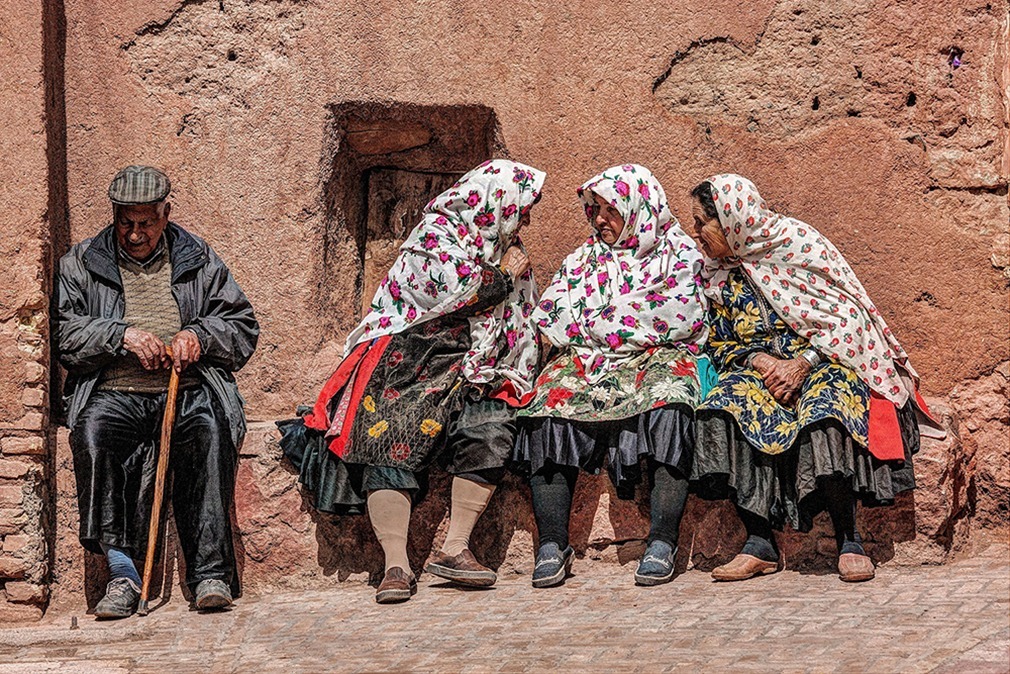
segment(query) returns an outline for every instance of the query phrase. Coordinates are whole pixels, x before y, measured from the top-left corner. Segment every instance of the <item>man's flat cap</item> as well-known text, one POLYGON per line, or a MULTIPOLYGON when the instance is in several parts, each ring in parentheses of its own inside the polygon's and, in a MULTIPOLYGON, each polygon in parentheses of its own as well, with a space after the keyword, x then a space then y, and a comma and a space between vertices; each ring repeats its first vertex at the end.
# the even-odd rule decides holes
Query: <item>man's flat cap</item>
POLYGON ((110 200, 116 205, 138 205, 156 203, 167 198, 171 189, 171 185, 168 176, 156 167, 133 165, 120 170, 112 180, 108 192, 110 200))

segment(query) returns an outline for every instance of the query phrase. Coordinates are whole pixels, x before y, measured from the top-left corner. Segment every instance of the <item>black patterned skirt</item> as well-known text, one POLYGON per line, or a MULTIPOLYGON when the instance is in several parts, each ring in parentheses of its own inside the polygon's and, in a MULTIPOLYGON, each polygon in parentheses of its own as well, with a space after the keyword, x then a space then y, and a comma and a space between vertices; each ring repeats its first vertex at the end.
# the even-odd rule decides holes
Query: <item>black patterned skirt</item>
POLYGON ((732 500, 737 506, 766 519, 777 529, 786 524, 799 531, 810 531, 814 516, 825 508, 818 492, 818 483, 825 479, 841 477, 848 480, 857 498, 866 506, 891 505, 897 494, 915 488, 912 455, 919 450, 919 433, 913 406, 907 404, 897 411, 905 453, 904 461, 884 461, 872 456, 866 448, 855 442, 840 423, 832 419, 819 421, 802 429, 794 446, 782 454, 770 455, 758 450, 742 435, 733 416, 720 411, 700 411, 696 423, 697 444, 690 474, 693 489, 703 498, 732 500))
POLYGON ((528 478, 547 465, 578 467, 591 474, 598 474, 605 465, 619 497, 623 499, 634 499, 634 490, 642 476, 642 460, 652 460, 671 467, 685 477, 689 474, 694 446, 694 431, 691 411, 682 406, 673 405, 648 411, 619 421, 586 422, 548 416, 522 418, 512 462, 517 471, 528 478))
POLYGON ((446 432, 442 433, 434 452, 429 452, 428 462, 414 469, 343 461, 330 451, 323 433, 305 427, 301 419, 278 422, 284 454, 299 472, 299 482, 312 499, 317 510, 340 515, 365 513, 367 492, 386 489, 408 491, 416 504, 427 493, 427 473, 431 463, 437 463, 450 474, 486 484, 498 484, 505 475, 505 467, 515 440, 515 411, 502 401, 483 398, 474 389, 465 393, 462 408, 451 416, 446 432))

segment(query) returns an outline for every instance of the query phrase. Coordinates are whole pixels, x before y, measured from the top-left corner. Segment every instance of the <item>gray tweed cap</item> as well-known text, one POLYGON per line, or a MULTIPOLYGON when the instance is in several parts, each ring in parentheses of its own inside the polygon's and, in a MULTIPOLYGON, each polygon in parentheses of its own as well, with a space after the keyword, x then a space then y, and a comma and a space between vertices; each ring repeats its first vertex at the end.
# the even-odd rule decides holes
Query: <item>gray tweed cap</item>
POLYGON ((150 166, 132 165, 120 170, 112 180, 108 192, 110 200, 117 205, 138 205, 156 203, 167 198, 171 189, 171 185, 168 176, 160 170, 150 166))

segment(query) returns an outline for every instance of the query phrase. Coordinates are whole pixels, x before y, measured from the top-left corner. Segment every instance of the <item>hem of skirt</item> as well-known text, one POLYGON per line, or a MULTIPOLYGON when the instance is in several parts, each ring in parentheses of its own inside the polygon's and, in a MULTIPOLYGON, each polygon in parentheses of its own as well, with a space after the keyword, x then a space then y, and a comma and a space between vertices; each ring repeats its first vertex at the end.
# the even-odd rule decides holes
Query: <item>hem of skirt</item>
POLYGON ((588 418, 583 416, 566 414, 557 412, 553 413, 545 412, 533 414, 523 414, 523 409, 517 410, 517 418, 524 419, 557 418, 580 423, 611 423, 626 420, 649 412, 666 408, 681 408, 693 417, 695 408, 690 401, 674 401, 659 405, 655 405, 619 416, 593 417, 588 418))
POLYGON ((792 435, 790 442, 782 452, 768 452, 763 449, 763 443, 759 445, 756 438, 752 437, 736 416, 724 408, 700 407, 696 412, 715 413, 723 415, 733 421, 741 435, 748 441, 752 448, 768 456, 776 456, 784 454, 794 448, 803 431, 820 423, 830 420, 839 423, 854 443, 863 449, 867 449, 867 442, 862 442, 853 433, 845 421, 835 414, 827 414, 798 427, 792 435))

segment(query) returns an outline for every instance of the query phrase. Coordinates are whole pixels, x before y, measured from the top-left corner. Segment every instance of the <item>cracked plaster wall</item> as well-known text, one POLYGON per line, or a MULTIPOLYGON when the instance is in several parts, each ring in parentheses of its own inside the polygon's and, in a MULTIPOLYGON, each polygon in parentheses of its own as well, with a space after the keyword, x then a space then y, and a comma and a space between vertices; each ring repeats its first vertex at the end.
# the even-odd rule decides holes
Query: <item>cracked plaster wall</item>
MULTIPOLYGON (((260 350, 239 377, 253 420, 289 416, 296 404, 311 399, 332 368, 357 307, 315 293, 323 274, 322 241, 331 226, 321 199, 330 164, 329 106, 347 101, 485 105, 494 110, 511 156, 549 171, 548 184, 526 240, 543 281, 587 232, 573 188, 602 167, 631 160, 648 165, 665 185, 674 213, 689 218, 688 190, 706 175, 731 169, 752 177, 772 204, 819 227, 843 250, 920 370, 926 392, 940 403, 964 390, 1006 391, 994 377, 1007 359, 1008 220, 1007 2, 977 0, 819 3, 808 0, 645 2, 633 6, 584 0, 565 3, 335 2, 304 0, 157 0, 148 3, 66 0, 67 179, 72 240, 92 235, 110 219, 104 190, 117 167, 133 161, 160 164, 173 177, 176 220, 209 239, 231 267, 257 307, 263 329, 260 350), (339 335, 312 329, 316 322, 340 326, 339 335)), ((979 415, 991 460, 1006 462, 1007 418, 1005 408, 979 415)), ((1005 491, 1006 474, 977 475, 1005 491)), ((974 414, 961 398, 957 414, 974 414)))

